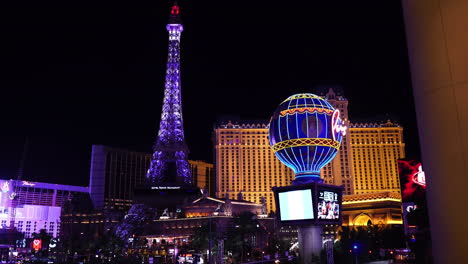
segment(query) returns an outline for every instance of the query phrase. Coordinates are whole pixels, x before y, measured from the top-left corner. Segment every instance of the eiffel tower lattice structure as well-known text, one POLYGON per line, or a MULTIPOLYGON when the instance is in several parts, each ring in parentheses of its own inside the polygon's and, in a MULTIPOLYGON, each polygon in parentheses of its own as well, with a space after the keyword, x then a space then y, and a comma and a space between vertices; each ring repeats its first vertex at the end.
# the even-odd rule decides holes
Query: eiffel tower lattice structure
POLYGON ((181 90, 180 55, 180 40, 183 27, 180 16, 180 10, 176 1, 172 6, 169 21, 166 27, 169 34, 169 43, 164 95, 160 124, 157 139, 153 147, 153 156, 146 176, 149 184, 177 184, 192 185, 192 177, 188 157, 189 150, 185 142, 183 124, 181 90))

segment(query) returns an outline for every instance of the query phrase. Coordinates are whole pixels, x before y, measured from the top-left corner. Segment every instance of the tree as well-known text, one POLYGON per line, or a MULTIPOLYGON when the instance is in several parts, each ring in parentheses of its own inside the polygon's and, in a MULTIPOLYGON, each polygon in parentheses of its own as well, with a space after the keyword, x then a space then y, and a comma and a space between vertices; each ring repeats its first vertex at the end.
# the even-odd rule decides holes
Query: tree
POLYGON ((339 239, 339 243, 335 243, 334 249, 335 263, 348 263, 352 260, 351 256, 356 256, 361 262, 373 260, 380 258, 379 253, 380 249, 386 249, 401 248, 405 246, 405 240, 403 230, 401 226, 367 225, 369 226, 360 226, 356 227, 344 226, 340 227, 338 234, 339 239))
POLYGON ((33 240, 40 239, 42 243, 42 247, 38 250, 37 254, 40 256, 48 256, 48 249, 52 236, 47 233, 45 229, 41 229, 40 228, 39 233, 33 232, 31 236, 33 240))
POLYGON ((52 237, 52 236, 47 233, 45 229, 41 229, 40 228, 39 233, 32 233, 32 238, 37 239, 41 239, 43 245, 47 245, 48 246, 52 237))
POLYGON ((138 236, 144 234, 148 223, 151 223, 155 216, 155 210, 143 204, 134 204, 130 209, 127 214, 124 218, 116 227, 115 231, 115 235, 123 241, 128 241, 128 239, 134 235, 138 236))
POLYGON ((194 234, 191 236, 191 240, 190 247, 200 252, 204 251, 209 248, 209 240, 212 239, 212 245, 217 244, 215 243, 216 239, 216 225, 210 221, 210 222, 206 223, 200 227, 194 230, 194 234))
POLYGON ((80 221, 83 215, 87 215, 93 212, 94 209, 92 201, 88 193, 78 193, 70 200, 66 201, 62 209, 61 220, 61 234, 63 251, 72 254, 77 253, 82 254, 89 248, 90 242, 95 240, 91 237, 88 237, 89 230, 87 226, 81 224, 80 221))
POLYGON ((271 233, 268 240, 268 245, 266 246, 264 250, 265 254, 273 255, 277 253, 282 253, 288 251, 291 244, 290 242, 280 238, 276 233, 271 233))
POLYGON ((247 255, 247 253, 251 254, 254 246, 254 242, 259 233, 264 231, 255 215, 249 211, 246 211, 235 217, 233 219, 230 227, 227 231, 227 238, 225 248, 229 251, 233 252, 235 258, 240 259, 241 263, 247 255))

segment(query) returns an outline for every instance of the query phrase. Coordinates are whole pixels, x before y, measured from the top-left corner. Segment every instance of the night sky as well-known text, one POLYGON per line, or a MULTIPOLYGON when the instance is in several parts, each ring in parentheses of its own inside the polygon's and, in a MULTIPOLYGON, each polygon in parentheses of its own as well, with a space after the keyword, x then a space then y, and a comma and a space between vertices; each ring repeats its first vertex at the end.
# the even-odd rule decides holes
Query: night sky
MULTIPOLYGON (((165 28, 170 8, 169 1, 148 1, 90 1, 25 4, 1 8, 0 17, 2 48, 0 52, 0 85, 2 93, 0 103, 0 178, 7 179, 16 177, 25 138, 30 138, 23 178, 28 180, 88 186, 91 145, 101 144, 150 153, 158 131, 163 95, 168 36, 165 28)), ((190 150, 189 159, 213 162, 211 137, 215 120, 224 115, 237 115, 246 120, 258 119, 268 120, 278 104, 293 93, 314 92, 317 86, 341 86, 349 102, 349 115, 352 122, 396 118, 404 128, 407 156, 419 159, 419 148, 403 20, 400 1, 348 1, 341 3, 326 1, 239 1, 179 1, 184 27, 181 46, 183 111, 186 140, 190 150)))

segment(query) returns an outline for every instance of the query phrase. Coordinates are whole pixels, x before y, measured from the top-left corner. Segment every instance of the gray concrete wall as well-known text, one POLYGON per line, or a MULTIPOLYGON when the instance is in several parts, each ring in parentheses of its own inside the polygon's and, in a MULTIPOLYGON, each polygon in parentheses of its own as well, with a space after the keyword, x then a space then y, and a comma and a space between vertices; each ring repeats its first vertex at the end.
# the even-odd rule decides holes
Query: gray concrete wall
POLYGON ((402 0, 412 80, 421 148, 422 164, 426 174, 427 186, 427 194, 432 241, 432 248, 434 263, 468 263, 468 224, 466 224, 466 210, 468 203, 467 193, 468 183, 468 0, 402 0))

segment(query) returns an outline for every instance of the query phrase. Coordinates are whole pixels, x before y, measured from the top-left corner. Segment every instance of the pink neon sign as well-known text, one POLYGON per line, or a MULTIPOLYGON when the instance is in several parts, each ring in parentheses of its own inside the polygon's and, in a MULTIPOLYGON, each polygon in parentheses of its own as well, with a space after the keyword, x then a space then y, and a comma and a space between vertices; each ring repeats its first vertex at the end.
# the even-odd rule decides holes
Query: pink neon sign
POLYGON ((333 139, 336 140, 335 135, 335 133, 341 133, 343 137, 344 136, 346 135, 346 131, 347 127, 342 125, 340 121, 340 113, 338 109, 337 109, 333 112, 332 117, 332 131, 333 139))
POLYGON ((41 249, 42 245, 42 240, 40 239, 34 239, 32 243, 33 245, 32 244, 33 249, 37 251, 41 249))

